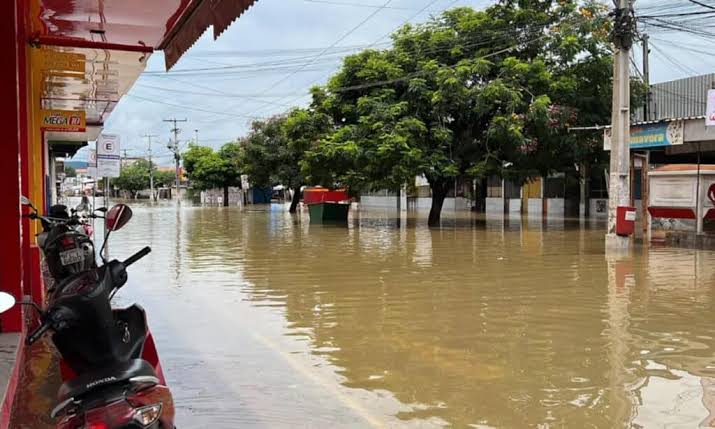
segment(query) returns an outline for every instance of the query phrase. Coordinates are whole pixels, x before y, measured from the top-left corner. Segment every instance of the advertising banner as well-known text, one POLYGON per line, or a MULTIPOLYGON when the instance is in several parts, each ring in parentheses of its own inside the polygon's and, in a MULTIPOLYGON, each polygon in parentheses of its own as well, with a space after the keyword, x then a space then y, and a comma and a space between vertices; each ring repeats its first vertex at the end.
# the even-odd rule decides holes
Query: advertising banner
POLYGON ((43 110, 41 112, 41 128, 47 131, 83 132, 86 131, 86 115, 85 111, 53 110, 43 110))
POLYGON ((38 51, 39 63, 39 69, 46 72, 70 73, 83 74, 85 73, 86 63, 86 58, 84 54, 57 51, 53 49, 41 49, 38 51))
MULTIPOLYGON (((684 136, 683 131, 684 125, 684 121, 673 121, 669 122, 665 122, 632 126, 630 130, 630 149, 642 149, 664 147, 669 146, 682 145, 684 141, 684 136)), ((604 131, 604 150, 610 151, 612 132, 610 128, 604 131)))

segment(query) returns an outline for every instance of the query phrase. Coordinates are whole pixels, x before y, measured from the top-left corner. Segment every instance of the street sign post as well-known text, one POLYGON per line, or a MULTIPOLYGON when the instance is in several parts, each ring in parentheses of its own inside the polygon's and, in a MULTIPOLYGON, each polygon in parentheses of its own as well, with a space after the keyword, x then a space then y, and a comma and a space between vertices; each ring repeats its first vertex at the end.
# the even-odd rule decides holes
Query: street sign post
POLYGON ((120 149, 120 138, 118 135, 108 134, 101 134, 97 142, 97 176, 106 178, 119 177, 121 164, 120 149))

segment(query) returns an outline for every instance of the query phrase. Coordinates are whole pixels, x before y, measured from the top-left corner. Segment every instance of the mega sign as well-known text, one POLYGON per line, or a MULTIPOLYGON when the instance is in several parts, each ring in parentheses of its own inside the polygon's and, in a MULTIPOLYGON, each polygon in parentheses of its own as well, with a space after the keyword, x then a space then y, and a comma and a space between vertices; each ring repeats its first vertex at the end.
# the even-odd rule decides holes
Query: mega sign
POLYGON ((50 110, 41 110, 42 122, 42 128, 47 131, 85 132, 86 128, 86 113, 82 111, 50 110))

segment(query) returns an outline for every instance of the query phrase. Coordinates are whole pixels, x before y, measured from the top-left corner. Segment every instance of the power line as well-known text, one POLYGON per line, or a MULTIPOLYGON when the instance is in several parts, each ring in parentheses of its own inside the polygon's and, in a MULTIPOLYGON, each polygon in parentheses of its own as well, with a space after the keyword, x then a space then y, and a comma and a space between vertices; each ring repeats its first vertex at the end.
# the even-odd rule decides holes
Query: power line
POLYGON ((673 58, 663 50, 655 44, 651 43, 651 46, 659 55, 676 68, 682 71, 687 75, 697 75, 698 72, 682 64, 673 58))
MULTIPOLYGON (((387 37, 412 20, 420 15, 425 11, 435 4, 441 0, 431 0, 423 7, 416 12, 416 13, 405 20, 399 25, 389 32, 383 35, 370 44, 367 48, 368 49, 373 46, 374 46, 387 37)), ((301 96, 297 97, 287 102, 288 104, 292 104, 299 100, 308 94, 301 96)), ((442 10, 446 10, 454 4, 459 0, 454 0, 442 10)), ((318 79, 311 81, 311 83, 307 86, 311 86, 318 82, 318 79)), ((260 109, 253 112, 256 113, 264 109, 260 109)))
POLYGON ((374 11, 347 32, 340 37, 310 61, 305 63, 302 67, 297 70, 290 73, 276 82, 263 92, 266 92, 276 87, 289 79, 293 76, 300 70, 312 64, 316 60, 326 54, 329 49, 333 48, 343 41, 364 25, 388 6, 394 0, 387 0, 383 5, 374 11))
POLYGON ((388 7, 377 5, 365 4, 349 2, 342 2, 326 0, 304 0, 305 2, 316 3, 328 4, 342 6, 358 7, 367 8, 378 8, 400 10, 415 10, 411 8, 392 6, 386 6, 388 7))
POLYGON ((125 94, 131 97, 150 102, 164 105, 190 111, 195 111, 207 113, 237 117, 251 119, 263 119, 255 116, 250 116, 225 112, 221 112, 208 110, 195 107, 190 107, 173 104, 147 98, 139 96, 132 94, 125 94))
MULTIPOLYGON (((526 30, 514 31, 512 30, 503 32, 495 37, 479 39, 462 46, 466 48, 471 48, 481 46, 492 45, 501 41, 512 40, 514 35, 519 34, 523 35, 540 34, 540 36, 532 40, 521 41, 516 44, 501 50, 487 54, 480 58, 488 58, 517 48, 522 44, 529 44, 547 37, 549 35, 542 34, 544 27, 536 27, 526 30)), ((331 89, 335 92, 345 92, 360 89, 364 89, 379 86, 402 82, 421 75, 425 74, 425 72, 416 72, 401 78, 382 81, 377 81, 361 85, 349 86, 331 89)), ((451 48, 443 48, 424 51, 421 53, 438 52, 451 48)), ((457 67, 457 64, 446 67, 451 68, 457 67)), ((303 97, 299 97, 288 103, 290 103, 303 97)), ((254 111, 257 113, 262 109, 254 111)))
MULTIPOLYGON (((286 59, 252 63, 247 64, 221 65, 214 67, 191 68, 174 70, 170 72, 158 71, 145 71, 142 76, 175 76, 181 74, 189 74, 199 72, 230 70, 241 70, 242 73, 249 72, 263 72, 275 70, 279 71, 286 68, 296 65, 303 65, 304 60, 314 59, 317 55, 305 55, 307 56, 294 57, 286 59)), ((330 54, 339 59, 345 53, 358 51, 371 45, 336 50, 330 54)), ((322 50, 329 51, 334 48, 329 47, 322 50)), ((334 58, 328 57, 329 60, 334 58)))
POLYGON ((701 2, 696 0, 688 0, 692 3, 706 8, 715 10, 715 7, 712 6, 701 2))
POLYGON ((189 91, 172 88, 159 87, 141 84, 136 84, 137 87, 185 95, 195 95, 209 97, 229 98, 238 99, 258 100, 272 105, 284 107, 289 107, 289 104, 257 99, 259 97, 241 95, 226 93, 220 93, 217 89, 213 93, 189 91))
MULTIPOLYGON (((304 64, 298 71, 314 63, 314 61, 326 54, 331 48, 333 48, 346 39, 365 24, 387 7, 394 0, 387 0, 383 5, 378 8, 359 23, 339 38, 310 61, 304 64)), ((294 71, 272 85, 271 87, 275 87, 289 79, 298 72, 294 71)))
POLYGON ((669 13, 657 15, 640 15, 639 18, 654 18, 677 17, 682 17, 693 16, 708 15, 715 14, 715 10, 713 11, 687 12, 681 13, 669 13))

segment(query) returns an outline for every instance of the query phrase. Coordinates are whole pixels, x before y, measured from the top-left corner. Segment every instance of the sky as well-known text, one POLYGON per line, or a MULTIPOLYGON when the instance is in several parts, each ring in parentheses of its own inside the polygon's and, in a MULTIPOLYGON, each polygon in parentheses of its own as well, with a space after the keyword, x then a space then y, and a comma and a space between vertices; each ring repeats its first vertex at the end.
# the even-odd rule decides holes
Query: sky
MULTIPOLYGON (((286 111, 290 106, 305 105, 309 100, 308 91, 311 86, 324 83, 339 67, 343 56, 367 47, 386 47, 389 43, 389 34, 406 23, 422 22, 448 8, 460 6, 483 8, 491 4, 494 0, 393 0, 382 10, 387 0, 259 0, 214 42, 211 29, 207 31, 170 72, 165 72, 163 55, 160 51, 152 55, 145 71, 126 95, 121 100, 105 124, 104 133, 119 133, 128 156, 147 156, 147 134, 156 135, 153 142, 154 160, 161 165, 172 164, 172 156, 167 148, 172 125, 162 121, 169 118, 188 119, 179 125, 182 131, 179 138, 183 146, 198 136, 198 143, 216 148, 245 134, 254 118, 268 117, 286 111)), ((681 49, 683 43, 703 50, 707 49, 706 40, 670 33, 652 35, 651 82, 660 82, 697 74, 710 73, 715 66, 715 59, 681 49)), ((638 0, 637 6, 662 4, 664 0, 638 0)), ((640 47, 635 47, 634 64, 641 64, 640 47)), ((86 160, 87 148, 77 153, 76 160, 86 160)), ((688 4, 686 0, 671 0, 688 4)))

